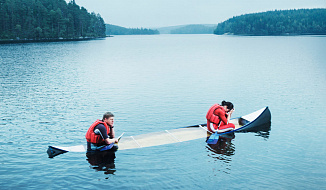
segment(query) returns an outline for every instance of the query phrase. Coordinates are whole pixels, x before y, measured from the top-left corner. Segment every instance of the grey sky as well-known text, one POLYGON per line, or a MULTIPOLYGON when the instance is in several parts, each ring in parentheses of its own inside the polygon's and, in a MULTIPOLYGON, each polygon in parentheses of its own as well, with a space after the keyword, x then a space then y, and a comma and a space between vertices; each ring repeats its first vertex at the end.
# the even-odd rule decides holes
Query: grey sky
POLYGON ((141 27, 148 28, 170 26, 189 24, 216 24, 234 16, 249 13, 264 12, 262 11, 306 8, 326 8, 326 0, 75 0, 76 4, 85 7, 90 12, 99 13, 106 23, 127 27, 141 27))

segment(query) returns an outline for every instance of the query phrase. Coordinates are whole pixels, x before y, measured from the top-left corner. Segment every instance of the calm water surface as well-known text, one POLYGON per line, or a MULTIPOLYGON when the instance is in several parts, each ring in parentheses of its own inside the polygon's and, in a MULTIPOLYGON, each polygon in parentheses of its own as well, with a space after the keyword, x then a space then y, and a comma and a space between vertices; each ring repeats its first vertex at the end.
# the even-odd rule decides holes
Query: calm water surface
POLYGON ((118 36, 101 40, 78 42, 41 43, 0 45, 0 107, 0 183, 1 189, 155 189, 263 189, 321 189, 326 187, 326 142, 324 136, 326 132, 325 108, 326 104, 326 38, 322 36, 272 37, 250 37, 203 35, 159 35, 157 36, 118 36), (106 111, 112 111, 116 116, 115 128, 117 134, 136 135, 205 123, 205 113, 211 105, 222 100, 232 101, 235 105, 234 117, 244 115, 268 105, 272 113, 271 131, 259 133, 237 133, 233 139, 222 139, 219 144, 210 147, 201 139, 180 143, 140 149, 118 151, 115 155, 104 155, 94 158, 87 158, 85 153, 68 153, 49 159, 46 153, 48 145, 72 146, 86 143, 84 138, 87 128, 106 111))

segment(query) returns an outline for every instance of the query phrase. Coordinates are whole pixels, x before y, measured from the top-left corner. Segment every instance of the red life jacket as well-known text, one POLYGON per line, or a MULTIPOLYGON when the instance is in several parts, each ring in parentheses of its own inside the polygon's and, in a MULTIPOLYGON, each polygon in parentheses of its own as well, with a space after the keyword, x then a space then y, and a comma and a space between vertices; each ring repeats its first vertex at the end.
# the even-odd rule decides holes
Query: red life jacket
POLYGON ((100 134, 98 134, 98 135, 94 133, 94 128, 99 124, 103 124, 105 127, 107 131, 107 135, 108 134, 110 133, 110 129, 108 125, 104 122, 100 120, 96 120, 90 127, 87 132, 85 136, 87 141, 87 142, 91 142, 92 143, 97 144, 105 142, 104 138, 103 140, 100 134))
POLYGON ((216 109, 220 109, 224 110, 224 108, 218 104, 214 104, 208 111, 206 117, 207 120, 212 123, 216 125, 220 125, 219 124, 221 121, 219 117, 220 116, 215 115, 214 113, 216 109))

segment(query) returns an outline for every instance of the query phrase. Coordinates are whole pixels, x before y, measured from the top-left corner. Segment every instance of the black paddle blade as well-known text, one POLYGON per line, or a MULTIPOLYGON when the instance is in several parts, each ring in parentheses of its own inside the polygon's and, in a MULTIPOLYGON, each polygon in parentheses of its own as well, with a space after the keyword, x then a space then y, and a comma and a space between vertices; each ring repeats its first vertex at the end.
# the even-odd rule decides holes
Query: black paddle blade
POLYGON ((51 158, 52 158, 58 155, 68 152, 69 151, 64 150, 51 146, 49 146, 47 152, 47 153, 50 159, 51 158))

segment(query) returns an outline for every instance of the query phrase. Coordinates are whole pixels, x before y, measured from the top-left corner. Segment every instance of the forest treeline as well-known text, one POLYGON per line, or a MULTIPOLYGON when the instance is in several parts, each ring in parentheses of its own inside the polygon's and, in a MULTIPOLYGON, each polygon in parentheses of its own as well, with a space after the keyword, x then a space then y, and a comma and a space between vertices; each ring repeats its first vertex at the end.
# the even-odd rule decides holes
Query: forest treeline
POLYGON ((149 35, 160 34, 158 30, 154 30, 145 28, 127 28, 119 26, 108 24, 106 24, 106 34, 109 35, 149 35))
POLYGON ((298 10, 281 10, 271 11, 260 13, 249 14, 238 16, 228 19, 228 20, 218 24, 213 34, 221 35, 222 34, 249 35, 305 35, 309 34, 314 35, 326 35, 326 9, 300 9, 298 10))
POLYGON ((90 13, 83 7, 78 6, 73 0, 68 3, 64 0, 0 0, 0 39, 29 40, 56 39, 75 39, 86 38, 105 37, 105 23, 100 14, 90 13))
POLYGON ((193 24, 195 25, 188 25, 180 27, 176 29, 171 30, 170 34, 211 34, 213 33, 215 28, 216 28, 216 24, 215 26, 209 25, 197 24, 193 24))

